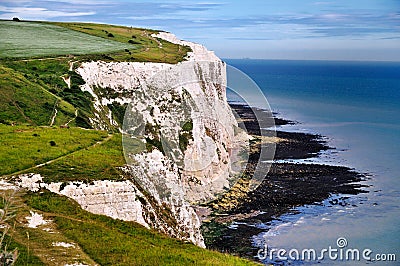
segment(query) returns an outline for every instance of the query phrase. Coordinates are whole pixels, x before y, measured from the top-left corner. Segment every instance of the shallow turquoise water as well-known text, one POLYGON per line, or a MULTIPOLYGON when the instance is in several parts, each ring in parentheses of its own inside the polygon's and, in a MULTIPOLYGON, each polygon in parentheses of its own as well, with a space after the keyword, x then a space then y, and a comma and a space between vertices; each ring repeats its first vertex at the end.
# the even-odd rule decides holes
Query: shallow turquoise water
MULTIPOLYGON (((264 93, 273 111, 279 112, 280 116, 300 122, 292 126, 285 126, 281 129, 318 133, 328 137, 330 145, 337 148, 336 152, 321 155, 316 161, 320 163, 341 164, 371 175, 371 179, 367 181, 369 193, 351 197, 347 207, 338 206, 324 207, 311 205, 299 209, 301 214, 284 216, 269 228, 269 232, 254 237, 255 245, 259 245, 264 238, 270 247, 285 248, 324 248, 335 244, 338 237, 345 237, 352 248, 370 248, 374 253, 396 253, 398 262, 400 258, 398 251, 400 247, 400 144, 400 63, 366 62, 297 61, 253 60, 226 60, 228 64, 238 68, 251 77, 259 86, 264 93)), ((376 264, 396 265, 396 262, 380 262, 376 264)), ((330 260, 321 260, 322 263, 331 264, 330 260)))

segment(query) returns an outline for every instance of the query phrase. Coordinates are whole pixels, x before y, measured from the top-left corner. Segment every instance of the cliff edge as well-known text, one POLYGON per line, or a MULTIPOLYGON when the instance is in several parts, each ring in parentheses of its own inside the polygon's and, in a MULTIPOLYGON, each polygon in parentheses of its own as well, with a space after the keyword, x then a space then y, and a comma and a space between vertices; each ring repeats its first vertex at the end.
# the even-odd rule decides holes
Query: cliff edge
POLYGON ((90 120, 91 127, 98 129, 113 130, 117 129, 122 132, 124 153, 127 164, 122 167, 124 181, 101 180, 86 184, 82 182, 56 183, 45 184, 39 175, 26 175, 21 178, 20 185, 31 189, 36 186, 44 187, 53 192, 67 196, 77 201, 85 209, 93 213, 106 215, 118 219, 137 222, 148 228, 153 228, 173 237, 192 242, 201 247, 205 246, 200 230, 200 221, 193 207, 194 205, 211 200, 228 189, 233 182, 234 168, 231 158, 242 150, 247 140, 247 135, 239 129, 234 116, 226 100, 226 65, 215 54, 199 44, 179 40, 172 33, 160 32, 151 36, 155 38, 190 47, 192 51, 187 54, 185 61, 175 64, 144 62, 116 62, 94 61, 71 64, 71 68, 82 77, 84 82, 80 87, 82 91, 90 92, 93 100, 94 114, 90 120), (126 111, 123 121, 116 121, 111 110, 116 105, 125 107, 126 111))

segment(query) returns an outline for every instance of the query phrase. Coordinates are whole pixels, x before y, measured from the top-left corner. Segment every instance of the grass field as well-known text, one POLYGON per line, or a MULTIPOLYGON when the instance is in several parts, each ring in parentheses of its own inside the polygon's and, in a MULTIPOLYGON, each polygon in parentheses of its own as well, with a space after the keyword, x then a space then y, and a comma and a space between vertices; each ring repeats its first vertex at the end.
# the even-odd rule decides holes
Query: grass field
POLYGON ((23 170, 70 153, 74 151, 88 147, 102 140, 108 136, 107 132, 95 130, 86 130, 78 128, 73 128, 67 129, 47 127, 13 126, 8 126, 0 124, 0 175, 10 174, 19 171, 23 170))
POLYGON ((0 20, 0 58, 15 58, 22 59, 67 56, 78 56, 77 61, 82 60, 128 61, 153 62, 176 63, 182 61, 188 52, 191 51, 189 47, 173 44, 164 40, 158 39, 150 35, 158 32, 153 30, 129 27, 99 24, 87 23, 36 22, 32 22, 20 21, 20 22, 0 20), (40 36, 40 38, 36 38, 32 36, 40 36))
POLYGON ((59 230, 68 237, 79 244, 88 255, 101 265, 253 265, 254 263, 235 257, 229 255, 203 249, 188 243, 172 239, 152 231, 147 230, 143 227, 134 223, 125 222, 98 215, 94 215, 82 210, 77 206, 64 198, 50 195, 50 197, 45 194, 38 196, 36 195, 27 199, 30 205, 47 212, 51 212, 79 218, 81 221, 74 220, 62 217, 56 217, 55 221, 59 230), (103 240, 108 238, 108 242, 103 240))
POLYGON ((88 181, 89 182, 95 180, 120 180, 123 174, 119 168, 125 164, 125 161, 122 149, 122 139, 121 134, 117 133, 109 136, 106 131, 90 130, 86 130, 78 128, 69 128, 69 129, 50 127, 8 126, 0 124, 0 175, 6 175, 17 172, 24 173, 28 173, 33 172, 41 174, 46 182, 88 181), (53 160, 52 162, 33 169, 31 167, 44 163, 53 160), (52 140, 56 145, 51 145, 52 140))
POLYGON ((53 125, 60 125, 70 122, 69 126, 78 126, 86 128, 92 128, 89 124, 89 117, 93 117, 92 97, 89 92, 84 92, 78 87, 84 83, 80 76, 74 72, 69 70, 69 58, 50 58, 45 60, 38 59, 22 60, 0 60, 0 74, 2 78, 0 81, 0 93, 3 97, 0 100, 0 106, 3 111, 0 115, 0 122, 8 124, 13 123, 22 124, 27 123, 33 125, 50 125, 50 119, 54 114, 56 108, 57 112, 53 125), (62 77, 70 77, 71 83, 71 87, 67 86, 62 77), (75 117, 75 111, 77 111, 77 117, 75 117))
POLYGON ((121 61, 157 62, 172 63, 177 63, 185 59, 184 58, 191 49, 187 46, 183 46, 171 43, 164 40, 155 38, 151 36, 153 33, 157 33, 158 31, 147 29, 111 25, 87 23, 72 23, 56 22, 52 24, 96 36, 124 43, 129 43, 134 45, 140 49, 129 49, 122 53, 117 53, 111 54, 112 60, 121 61))
POLYGON ((44 56, 76 55, 100 53, 108 53, 123 50, 126 48, 134 48, 132 44, 118 42, 71 30, 64 27, 43 23, 24 22, 4 21, 0 21, 0 57, 5 58, 9 57, 14 58, 45 57, 44 56))
POLYGON ((121 138, 121 134, 115 134, 106 141, 100 144, 90 148, 82 149, 55 162, 35 169, 35 173, 41 174, 46 182, 64 182, 77 180, 81 181, 90 182, 96 180, 121 180, 123 173, 119 168, 125 164, 125 161, 122 150, 121 138))

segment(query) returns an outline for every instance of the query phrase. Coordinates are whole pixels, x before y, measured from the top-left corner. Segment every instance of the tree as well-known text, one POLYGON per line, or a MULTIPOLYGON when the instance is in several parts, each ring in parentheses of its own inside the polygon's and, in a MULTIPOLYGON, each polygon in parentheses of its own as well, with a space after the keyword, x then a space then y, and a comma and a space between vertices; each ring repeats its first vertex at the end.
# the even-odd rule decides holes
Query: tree
POLYGON ((17 17, 15 17, 14 16, 13 21, 19 22, 21 20, 17 17))

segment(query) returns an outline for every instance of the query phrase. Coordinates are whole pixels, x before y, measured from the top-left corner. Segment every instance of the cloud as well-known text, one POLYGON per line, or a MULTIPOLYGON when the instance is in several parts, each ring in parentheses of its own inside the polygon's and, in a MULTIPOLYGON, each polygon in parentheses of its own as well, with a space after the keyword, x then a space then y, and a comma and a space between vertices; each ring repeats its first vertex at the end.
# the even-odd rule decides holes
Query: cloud
MULTIPOLYGON (((176 16, 174 17, 166 14, 146 17, 138 16, 129 16, 124 18, 133 21, 136 25, 149 26, 160 25, 160 21, 169 28, 180 29, 191 29, 199 31, 199 29, 230 30, 243 28, 243 32, 239 38, 244 39, 255 39, 251 34, 258 31, 258 35, 264 32, 270 33, 274 31, 281 31, 280 38, 287 32, 287 38, 297 37, 302 34, 307 38, 330 37, 350 37, 355 36, 359 37, 380 34, 380 35, 389 34, 393 35, 399 32, 400 17, 397 13, 387 14, 368 14, 362 13, 358 14, 336 13, 328 12, 320 14, 296 14, 261 16, 246 18, 201 18, 195 17, 191 18, 185 17, 181 18, 176 16)), ((225 33, 229 35, 229 32, 225 33)))
POLYGON ((172 18, 183 17, 193 12, 198 13, 205 12, 209 10, 218 8, 224 5, 223 3, 209 2, 197 2, 193 3, 179 2, 162 2, 152 1, 148 2, 144 1, 135 2, 131 1, 105 0, 63 0, 59 1, 51 0, 25 1, 27 0, 2 0, 0 10, 0 17, 8 19, 15 16, 25 19, 29 19, 33 20, 40 19, 75 17, 97 15, 95 19, 106 21, 126 19, 128 18, 133 19, 141 18, 146 19, 161 16, 164 18, 172 18))
POLYGON ((39 6, 40 5, 52 3, 57 3, 61 6, 67 4, 91 5, 96 5, 108 3, 112 3, 111 1, 105 0, 60 0, 62 1, 56 0, 40 0, 36 1, 26 0, 5 0, 1 1, 3 5, 12 6, 24 4, 25 6, 26 4, 39 6))
POLYGON ((334 2, 324 1, 319 1, 317 2, 312 3, 315 5, 329 5, 334 4, 334 2))
POLYGON ((225 39, 231 40, 244 41, 265 41, 276 40, 276 38, 258 37, 229 37, 225 39))
POLYGON ((49 10, 45 8, 25 7, 8 7, 0 6, 0 13, 1 11, 0 18, 3 19, 9 19, 13 17, 17 17, 25 19, 45 19, 57 17, 75 17, 95 15, 97 13, 92 11, 90 12, 68 12, 53 10, 49 10))
POLYGON ((131 19, 140 18, 154 18, 160 16, 164 17, 169 16, 169 18, 176 18, 177 15, 184 16, 188 16, 189 13, 194 12, 202 12, 212 10, 224 5, 220 3, 175 3, 169 2, 165 3, 149 2, 136 2, 138 3, 122 4, 121 2, 121 8, 120 6, 118 14, 125 14, 127 18, 133 18, 131 19))
POLYGON ((70 20, 77 17, 84 21, 96 21, 107 23, 130 25, 145 27, 154 27, 172 31, 193 32, 193 35, 205 33, 212 34, 219 31, 219 35, 229 38, 237 38, 245 40, 272 39, 309 38, 341 37, 348 38, 356 37, 361 38, 367 38, 372 36, 376 38, 394 38, 399 31, 400 19, 400 12, 386 12, 376 10, 360 9, 347 9, 336 6, 336 2, 323 0, 309 3, 319 9, 313 12, 272 13, 267 15, 244 14, 240 16, 223 11, 223 7, 229 6, 230 2, 190 2, 181 0, 165 1, 139 1, 107 0, 39 0, 35 1, 15 0, 2 0, 0 10, 0 18, 9 19, 15 16, 25 19, 38 20, 48 19, 59 20, 70 20))

